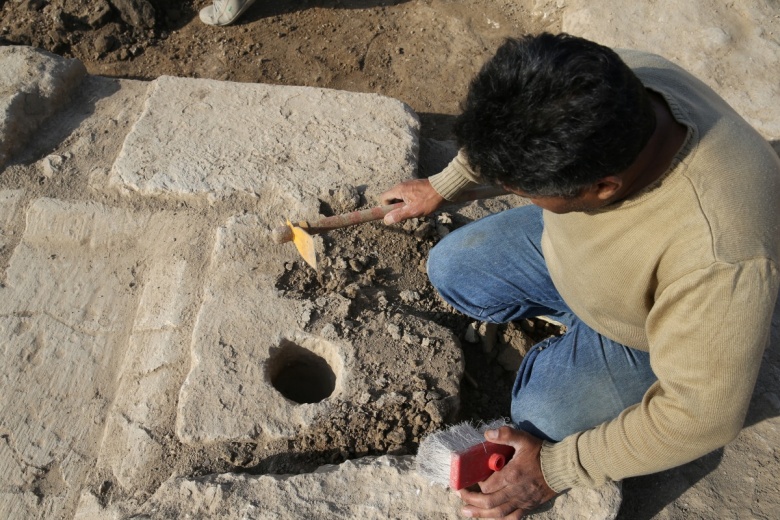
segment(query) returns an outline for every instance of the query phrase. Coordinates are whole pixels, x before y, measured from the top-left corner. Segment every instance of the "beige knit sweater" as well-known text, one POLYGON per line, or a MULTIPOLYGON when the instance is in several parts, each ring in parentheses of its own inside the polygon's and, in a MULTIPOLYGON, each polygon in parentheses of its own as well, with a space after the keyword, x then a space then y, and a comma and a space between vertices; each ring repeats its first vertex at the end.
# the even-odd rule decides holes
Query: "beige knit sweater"
MULTIPOLYGON (((715 93, 685 71, 658 56, 632 51, 620 51, 621 56, 648 88, 663 95, 677 120, 689 128, 687 141, 669 171, 659 181, 637 195, 596 212, 557 215, 544 211, 543 253, 555 285, 571 309, 591 328, 620 343, 650 352, 651 365, 658 379, 639 404, 627 409, 612 421, 570 436, 559 443, 545 443, 540 458, 547 483, 558 492, 574 486, 596 486, 606 481, 656 472, 686 463, 730 442, 741 429, 768 337, 780 279, 780 161, 768 144, 715 93)), ((478 180, 461 154, 444 171, 430 179, 435 189, 447 199, 478 180)))

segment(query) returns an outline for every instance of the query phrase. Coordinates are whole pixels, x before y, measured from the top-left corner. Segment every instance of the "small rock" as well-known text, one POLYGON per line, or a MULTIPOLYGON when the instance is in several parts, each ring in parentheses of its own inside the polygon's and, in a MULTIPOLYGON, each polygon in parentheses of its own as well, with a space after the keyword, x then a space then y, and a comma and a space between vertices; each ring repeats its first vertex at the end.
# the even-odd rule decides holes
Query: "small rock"
POLYGON ((452 223, 452 218, 450 214, 448 213, 441 213, 437 218, 437 222, 442 225, 451 225, 452 223))
POLYGON ((409 219, 405 220, 402 226, 403 230, 410 233, 414 232, 414 231, 419 225, 419 219, 417 218, 411 218, 413 219, 409 219))
POLYGON ((93 0, 93 5, 84 20, 92 29, 100 27, 105 24, 108 19, 111 12, 110 6, 106 0, 93 0))
POLYGON ((481 342, 482 348, 485 353, 490 353, 494 349, 497 339, 498 324, 492 323, 484 322, 480 324, 478 331, 481 337, 481 342))
POLYGON ((64 29, 65 25, 63 19, 63 13, 62 9, 58 8, 53 8, 49 10, 48 15, 53 25, 54 29, 64 29))
POLYGON ((328 323, 324 325, 320 332, 321 336, 327 339, 332 339, 330 340, 338 339, 339 336, 336 328, 333 323, 328 323))
POLYGON ((401 338, 401 330, 399 326, 395 324, 391 323, 390 323, 386 325, 386 329, 387 331, 390 335, 392 339, 396 340, 400 340, 401 338))
POLYGON ((402 301, 406 303, 412 303, 420 300, 420 295, 417 291, 407 290, 403 290, 399 295, 402 301))
POLYGON ((430 417, 432 422, 437 423, 443 423, 449 410, 449 406, 445 400, 437 400, 435 401, 430 401, 425 405, 425 410, 430 417))
POLYGON ((349 263, 349 268, 354 272, 358 273, 362 272, 364 268, 364 265, 360 260, 353 258, 349 260, 348 265, 349 263))
POLYGON ((44 158, 41 163, 42 165, 43 175, 47 178, 51 178, 57 173, 61 170, 63 164, 65 159, 63 156, 53 154, 44 158))
POLYGON ((334 260, 333 264, 333 268, 339 270, 344 270, 346 269, 348 264, 346 259, 342 257, 339 257, 334 260))
POLYGON ((328 196, 330 204, 336 211, 340 213, 353 211, 357 210, 360 204, 361 196, 357 188, 351 185, 342 186, 330 191, 328 196))
POLYGON ((112 51, 118 47, 119 42, 115 36, 111 35, 101 35, 96 38, 94 43, 95 49, 101 56, 107 53, 112 51))
POLYGON ((124 22, 133 27, 140 29, 153 29, 156 23, 154 8, 148 0, 110 0, 111 4, 119 11, 121 17, 124 22))
POLYGON ((421 339, 419 336, 412 334, 406 333, 408 334, 404 334, 402 338, 403 342, 409 345, 418 345, 421 343, 421 339))
POLYGON ((419 225, 414 231, 414 236, 419 239, 425 239, 429 237, 433 236, 435 229, 431 223, 426 221, 419 225))
POLYGON ((308 324, 311 321, 312 317, 312 309, 309 307, 305 307, 302 311, 300 316, 301 324, 304 325, 308 324))
POLYGON ((399 445, 403 444, 406 440, 407 436, 404 430, 398 429, 391 432, 386 436, 387 440, 394 444, 399 445))
POLYGON ((464 341, 471 343, 479 343, 479 337, 478 330, 479 322, 471 322, 468 326, 465 332, 464 337, 464 341))
POLYGON ((395 392, 391 392, 381 396, 376 402, 377 407, 382 408, 394 406, 400 406, 406 404, 407 398, 402 395, 395 392))
POLYGON ((343 291, 344 295, 348 298, 353 299, 357 297, 360 291, 360 287, 355 283, 353 283, 346 286, 343 291))

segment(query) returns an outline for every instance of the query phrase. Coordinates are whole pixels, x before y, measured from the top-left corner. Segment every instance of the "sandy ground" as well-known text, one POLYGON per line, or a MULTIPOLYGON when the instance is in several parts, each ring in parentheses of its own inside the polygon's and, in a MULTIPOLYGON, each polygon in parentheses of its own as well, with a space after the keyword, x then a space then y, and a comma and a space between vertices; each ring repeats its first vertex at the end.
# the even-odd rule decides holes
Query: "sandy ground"
MULTIPOLYGON (((0 43, 30 45, 82 60, 91 75, 149 80, 166 75, 273 84, 314 86, 383 94, 407 102, 420 116, 422 125, 421 174, 435 173, 451 151, 438 143, 451 137, 450 126, 472 75, 505 37, 520 33, 561 28, 555 9, 537 10, 534 0, 291 1, 257 2, 235 26, 220 28, 204 26, 196 15, 209 1, 150 2, 156 9, 147 20, 124 18, 105 0, 26 0, 4 2, 0 15, 0 43)), ((404 305, 405 310, 450 328, 462 339, 468 339, 468 321, 438 301, 420 267, 439 235, 440 219, 405 224, 403 233, 388 233, 378 224, 330 234, 324 241, 329 262, 350 264, 354 268, 315 276, 311 271, 292 269, 277 282, 280 289, 309 298, 340 292, 355 284, 365 289, 356 300, 360 309, 351 319, 370 321, 374 307, 404 305), (372 243, 382 254, 367 260, 360 252, 364 243, 372 243)), ((151 481, 149 492, 173 471, 187 475, 236 470, 258 473, 304 472, 322 463, 332 463, 366 454, 413 453, 421 436, 441 423, 419 425, 403 443, 387 443, 382 424, 360 424, 346 416, 341 424, 333 424, 289 446, 271 448, 238 443, 205 453, 173 445, 170 460, 151 481), (353 437, 372 432, 357 446, 353 437)), ((697 511, 713 510, 711 518, 722 517, 711 507, 697 507, 697 500, 729 503, 734 493, 723 493, 742 478, 741 474, 708 476, 723 462, 724 450, 720 450, 673 472, 627 480, 624 485, 625 500, 619 518, 689 518, 688 506, 697 511), (710 494, 705 490, 688 501, 680 499, 692 485, 708 477, 710 494)), ((488 418, 506 415, 515 359, 499 358, 500 348, 487 355, 480 344, 463 341, 466 367, 461 418, 488 418)), ((521 346, 528 335, 538 337, 555 331, 536 322, 503 327, 498 331, 501 344, 521 346)), ((29 179, 19 182, 40 195, 78 199, 74 186, 29 179)), ((747 425, 778 415, 771 398, 761 398, 751 408, 747 425)), ((772 468, 778 465, 776 455, 758 477, 770 480, 759 488, 761 497, 777 488, 772 468)), ((105 500, 111 499, 111 486, 101 489, 102 475, 94 475, 91 482, 105 500)), ((770 351, 772 365, 761 373, 770 378, 779 354, 770 351)), ((452 224, 443 219, 449 229, 463 223, 456 218, 452 224)), ((328 211, 342 210, 337 200, 328 211)), ((408 416, 408 411, 397 410, 398 417, 408 416)), ((733 518, 753 518, 736 512, 733 518)))

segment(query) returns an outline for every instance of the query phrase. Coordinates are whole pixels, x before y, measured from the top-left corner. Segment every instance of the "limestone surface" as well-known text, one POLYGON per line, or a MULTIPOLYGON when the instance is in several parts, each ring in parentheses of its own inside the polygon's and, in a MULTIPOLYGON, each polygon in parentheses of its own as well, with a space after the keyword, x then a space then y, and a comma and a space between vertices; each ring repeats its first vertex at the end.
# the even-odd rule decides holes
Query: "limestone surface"
MULTIPOLYGON (((413 470, 414 456, 362 457, 336 466, 324 466, 311 473, 296 475, 271 475, 255 476, 233 473, 193 478, 174 477, 165 482, 143 506, 132 512, 101 506, 94 495, 84 494, 77 520, 95 520, 99 518, 193 518, 206 519, 229 518, 293 520, 308 518, 320 520, 354 518, 369 520, 415 520, 460 518, 461 500, 446 488, 429 483, 413 470)), ((609 484, 597 489, 575 489, 560 496, 547 506, 528 517, 540 520, 553 520, 564 518, 583 520, 613 520, 617 514, 621 500, 620 485, 609 484)))
POLYGON ((380 96, 306 87, 284 87, 168 77, 162 77, 152 82, 144 110, 126 140, 113 168, 111 180, 114 185, 149 195, 190 196, 204 194, 215 200, 240 192, 287 203, 288 211, 303 201, 344 185, 360 186, 380 176, 388 183, 411 177, 416 168, 418 119, 404 103, 380 96))
POLYGON ((563 18, 563 30, 614 47, 632 48, 660 54, 690 71, 710 86, 728 102, 752 125, 769 140, 780 140, 780 86, 775 68, 766 64, 780 63, 780 20, 777 3, 763 0, 749 0, 724 4, 717 0, 630 2, 622 4, 616 10, 614 0, 567 0, 563 18))
POLYGON ((0 61, 3 65, 0 69, 0 167, 4 166, 11 154, 21 148, 42 122, 48 118, 69 99, 72 93, 86 74, 86 69, 80 61, 60 57, 45 51, 21 46, 1 46, 0 51, 0 61))
MULTIPOLYGON (((114 397, 117 379, 127 350, 129 337, 136 342, 147 331, 174 329, 176 324, 162 318, 151 324, 148 315, 159 311, 152 305, 163 302, 162 308, 177 306, 177 291, 160 293, 157 270, 168 264, 173 234, 182 236, 183 222, 164 214, 151 215, 106 207, 96 203, 69 203, 52 199, 37 199, 26 212, 26 229, 11 257, 4 284, 0 288, 0 335, 3 372, 0 385, 3 401, 0 425, 4 441, 0 446, 0 472, 7 477, 0 500, 0 518, 32 518, 44 512, 53 516, 74 503, 87 472, 94 466, 106 416, 114 397), (145 307, 138 313, 139 302, 145 307)), ((150 427, 140 412, 123 414, 126 422, 150 427)), ((159 407, 165 402, 157 398, 133 401, 138 408, 159 407)), ((159 352, 147 362, 162 365, 159 352)), ((165 283, 164 288, 176 287, 174 279, 165 283)), ((169 396, 176 388, 166 389, 169 396)))

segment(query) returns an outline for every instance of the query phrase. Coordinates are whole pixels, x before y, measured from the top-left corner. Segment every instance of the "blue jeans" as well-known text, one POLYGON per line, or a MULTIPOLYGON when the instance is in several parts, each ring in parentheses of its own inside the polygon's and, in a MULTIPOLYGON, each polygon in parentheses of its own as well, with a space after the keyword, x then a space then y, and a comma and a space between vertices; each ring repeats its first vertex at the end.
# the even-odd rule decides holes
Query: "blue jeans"
POLYGON ((523 359, 512 391, 511 418, 517 427, 546 440, 559 441, 571 434, 588 429, 616 417, 623 410, 639 401, 656 378, 651 369, 648 353, 627 347, 600 335, 575 316, 553 285, 541 250, 542 210, 535 206, 523 206, 489 216, 450 233, 430 253, 427 270, 430 280, 445 300, 459 311, 479 321, 502 323, 537 316, 548 316, 566 325, 567 331, 564 335, 547 339, 534 346, 523 359))

